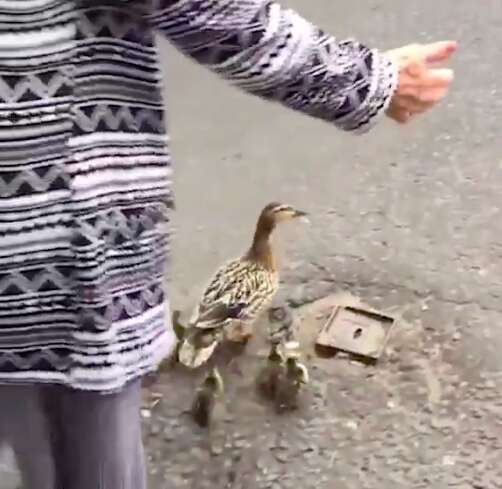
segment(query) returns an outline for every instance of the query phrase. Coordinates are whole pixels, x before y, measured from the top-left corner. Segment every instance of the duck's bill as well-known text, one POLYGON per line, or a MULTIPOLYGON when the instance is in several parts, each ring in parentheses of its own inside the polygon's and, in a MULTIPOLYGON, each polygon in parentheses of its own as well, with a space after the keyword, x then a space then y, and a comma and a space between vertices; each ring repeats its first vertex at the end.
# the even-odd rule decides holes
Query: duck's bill
POLYGON ((310 223, 310 221, 307 213, 303 211, 296 210, 295 213, 294 217, 308 224, 310 223))

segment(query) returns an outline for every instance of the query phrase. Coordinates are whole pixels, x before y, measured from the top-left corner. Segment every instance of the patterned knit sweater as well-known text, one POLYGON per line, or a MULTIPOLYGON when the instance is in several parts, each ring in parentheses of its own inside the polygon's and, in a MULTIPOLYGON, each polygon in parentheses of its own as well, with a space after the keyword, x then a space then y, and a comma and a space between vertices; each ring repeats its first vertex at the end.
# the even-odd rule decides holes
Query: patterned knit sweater
POLYGON ((168 272, 167 256, 171 202, 171 160, 165 131, 155 33, 160 32, 184 53, 246 91, 334 124, 345 131, 366 131, 387 106, 397 82, 396 68, 382 54, 353 41, 337 41, 294 13, 269 0, 0 0, 0 383, 32 382, 57 383, 80 389, 112 391, 153 369, 174 345, 164 285, 168 272))

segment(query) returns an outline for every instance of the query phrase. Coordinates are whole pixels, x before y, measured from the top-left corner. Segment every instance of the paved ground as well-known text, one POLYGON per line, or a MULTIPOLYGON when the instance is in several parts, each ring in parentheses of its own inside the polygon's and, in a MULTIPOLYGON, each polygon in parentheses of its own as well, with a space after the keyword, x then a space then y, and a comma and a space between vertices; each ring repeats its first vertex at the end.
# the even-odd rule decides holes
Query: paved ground
MULTIPOLYGON (((303 314, 315 299, 343 291, 397 315, 401 319, 383 363, 369 369, 346 361, 311 359, 313 383, 304 410, 296 416, 278 419, 254 399, 248 379, 235 377, 214 433, 211 451, 207 434, 195 432, 182 412, 189 405, 191 380, 167 374, 158 388, 166 394, 144 426, 152 466, 152 488, 278 488, 282 487, 351 488, 495 489, 502 486, 502 360, 502 304, 502 213, 501 209, 502 161, 499 145, 502 84, 495 61, 500 59, 502 6, 498 0, 484 0, 483 5, 467 0, 404 2, 396 0, 373 0, 366 2, 316 0, 308 2, 297 0, 287 2, 335 33, 354 36, 383 47, 447 37, 460 40, 461 50, 455 62, 458 79, 447 104, 404 130, 385 122, 370 135, 359 138, 338 133, 333 128, 244 96, 169 51, 169 96, 174 151, 177 161, 178 227, 172 292, 177 307, 188 307, 214 266, 245 248, 257 211, 267 200, 285 200, 313 213, 313 226, 283 229, 278 238, 284 257, 284 297, 303 314)), ((244 371, 255 362, 254 352, 243 360, 244 371)))
MULTIPOLYGON (((156 468, 154 489, 165 487, 170 479, 174 488, 224 487, 269 488, 289 487, 344 488, 463 488, 494 489, 502 486, 501 324, 502 320, 502 213, 499 196, 502 183, 502 159, 499 148, 502 85, 493 61, 500 58, 502 6, 497 0, 487 0, 482 7, 468 0, 407 2, 384 0, 360 2, 318 0, 287 2, 332 31, 360 38, 384 47, 448 37, 460 40, 461 50, 455 63, 458 79, 451 97, 441 108, 405 130, 385 123, 371 135, 360 139, 338 133, 330 127, 246 97, 177 57, 170 62, 173 142, 178 165, 177 178, 179 230, 175 260, 174 294, 180 306, 189 303, 215 265, 246 246, 257 210, 266 200, 283 199, 314 213, 312 228, 286 229, 278 236, 284 257, 285 278, 284 295, 298 305, 336 291, 348 291, 371 304, 392 311, 407 319, 396 331, 387 360, 372 370, 339 360, 311 360, 314 381, 312 402, 301 416, 279 422, 264 407, 252 402, 247 383, 236 380, 238 396, 228 395, 227 413, 214 436, 226 438, 223 454, 211 457, 205 448, 203 435, 193 435, 184 418, 178 419, 179 398, 169 394, 153 419, 150 445, 156 468)), ((189 400, 186 389, 176 386, 185 408, 189 400)))

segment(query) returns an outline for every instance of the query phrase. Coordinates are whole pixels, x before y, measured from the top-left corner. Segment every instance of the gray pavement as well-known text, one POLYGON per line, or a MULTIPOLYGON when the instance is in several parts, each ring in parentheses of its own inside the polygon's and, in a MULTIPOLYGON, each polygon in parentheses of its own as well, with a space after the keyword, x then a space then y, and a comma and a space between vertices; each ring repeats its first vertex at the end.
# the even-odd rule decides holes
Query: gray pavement
MULTIPOLYGON (((189 383, 168 374, 159 389, 166 395, 144 426, 151 465, 152 488, 298 488, 495 489, 502 486, 502 327, 502 214, 499 189, 502 184, 501 130, 502 86, 500 67, 502 40, 502 4, 497 0, 398 1, 294 0, 284 1, 339 36, 351 35, 378 47, 391 48, 410 42, 452 38, 460 41, 460 50, 454 64, 458 78, 447 102, 406 129, 385 122, 364 138, 342 134, 329 126, 241 94, 167 48, 165 52, 172 141, 176 162, 177 227, 171 288, 175 307, 189 307, 212 270, 222 261, 239 253, 247 245, 257 212, 266 201, 281 199, 313 213, 311 228, 289 226, 277 235, 283 258, 283 297, 297 308, 341 290, 401 317, 383 363, 370 369, 342 360, 311 360, 313 383, 307 408, 296 416, 278 420, 260 404, 248 399, 250 379, 240 377, 230 389, 224 414, 213 436, 220 448, 207 451, 207 435, 195 432, 181 413, 190 400, 189 383)), ((242 363, 252 366, 253 352, 242 363)), ((4 478, 0 480, 0 489, 7 489, 4 478)))
MULTIPOLYGON (((261 102, 240 93, 175 55, 167 65, 172 73, 169 92, 174 153, 177 160, 178 230, 175 256, 174 295, 179 304, 189 303, 214 267, 246 246, 257 210, 266 200, 282 199, 314 213, 312 228, 284 229, 277 238, 284 256, 284 296, 301 305, 338 290, 348 291, 371 304, 404 316, 409 327, 396 328, 389 358, 371 372, 343 362, 312 362, 316 396, 310 413, 286 426, 273 424, 256 434, 262 418, 252 425, 252 446, 239 451, 250 467, 254 449, 261 448, 257 471, 241 469, 241 480, 228 487, 405 488, 502 488, 502 328, 502 213, 499 195, 502 182, 501 132, 502 84, 496 60, 500 60, 502 9, 500 2, 376 0, 369 2, 295 0, 286 2, 339 36, 353 36, 385 49, 411 42, 453 38, 461 42, 454 64, 458 76, 450 97, 441 107, 403 130, 386 121, 371 134, 361 138, 341 134, 329 126, 261 102), (286 464, 273 459, 275 439, 283 440, 286 464), (286 474, 289 482, 277 483, 278 476, 286 474)), ((231 454, 247 421, 243 414, 239 419, 241 398, 228 400, 239 426, 227 429, 231 454)), ((190 458, 165 461, 176 452, 174 447, 158 457, 163 460, 167 479, 190 465, 190 458)), ((175 487, 204 487, 193 473, 176 482, 175 487)), ((210 465, 224 473, 229 461, 223 456, 220 465, 212 459, 210 465)), ((169 410, 160 415, 159 423, 169 423, 169 410)))

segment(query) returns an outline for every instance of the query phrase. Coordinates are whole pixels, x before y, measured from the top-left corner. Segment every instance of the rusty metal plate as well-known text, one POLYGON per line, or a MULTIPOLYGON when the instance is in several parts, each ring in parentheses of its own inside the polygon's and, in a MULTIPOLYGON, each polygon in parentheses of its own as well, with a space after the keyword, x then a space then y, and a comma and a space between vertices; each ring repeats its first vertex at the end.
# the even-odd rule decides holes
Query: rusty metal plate
POLYGON ((383 352, 395 321, 394 318, 378 313, 360 308, 336 306, 333 310, 328 320, 322 329, 317 340, 317 345, 342 351, 374 360, 378 360, 383 352))

